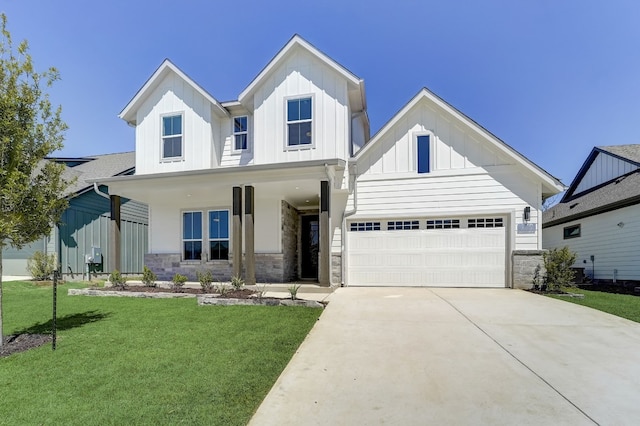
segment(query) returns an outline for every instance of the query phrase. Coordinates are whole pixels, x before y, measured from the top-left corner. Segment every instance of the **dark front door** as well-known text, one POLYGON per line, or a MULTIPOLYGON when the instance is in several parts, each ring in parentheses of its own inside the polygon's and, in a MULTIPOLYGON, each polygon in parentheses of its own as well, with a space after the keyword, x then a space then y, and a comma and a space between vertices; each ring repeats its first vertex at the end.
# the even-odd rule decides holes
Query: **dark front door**
POLYGON ((318 215, 307 215, 301 217, 301 271, 300 275, 302 279, 318 279, 318 262, 319 240, 319 220, 318 215))

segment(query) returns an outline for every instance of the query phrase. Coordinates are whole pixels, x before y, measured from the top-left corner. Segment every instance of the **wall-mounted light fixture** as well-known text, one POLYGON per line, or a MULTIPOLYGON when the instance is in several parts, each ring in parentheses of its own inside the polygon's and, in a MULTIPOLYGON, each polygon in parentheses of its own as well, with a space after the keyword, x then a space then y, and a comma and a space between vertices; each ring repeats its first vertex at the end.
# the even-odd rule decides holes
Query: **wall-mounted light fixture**
POLYGON ((526 206, 524 209, 523 214, 523 220, 525 223, 530 221, 530 210, 531 210, 530 206, 526 206))
POLYGON ((625 224, 623 223, 625 222, 619 222, 617 225, 618 227, 623 228, 625 224))

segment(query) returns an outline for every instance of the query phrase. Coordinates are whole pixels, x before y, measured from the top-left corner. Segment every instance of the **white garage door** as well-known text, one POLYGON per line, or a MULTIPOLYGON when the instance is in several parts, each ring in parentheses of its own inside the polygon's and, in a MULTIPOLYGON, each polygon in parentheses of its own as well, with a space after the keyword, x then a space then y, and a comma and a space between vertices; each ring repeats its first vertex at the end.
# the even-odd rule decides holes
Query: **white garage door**
POLYGON ((353 222, 348 229, 348 286, 425 286, 448 287, 505 287, 506 244, 504 218, 498 217, 475 217, 467 218, 353 222))

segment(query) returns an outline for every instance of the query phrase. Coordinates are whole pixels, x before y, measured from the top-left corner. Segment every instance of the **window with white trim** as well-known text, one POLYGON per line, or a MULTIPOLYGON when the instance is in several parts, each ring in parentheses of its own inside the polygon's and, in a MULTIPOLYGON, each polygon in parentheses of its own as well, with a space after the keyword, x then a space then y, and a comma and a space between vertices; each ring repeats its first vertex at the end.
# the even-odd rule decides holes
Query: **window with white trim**
POLYGON ((477 218, 473 219, 468 219, 468 228, 496 228, 503 227, 503 218, 477 218))
POLYGON ((417 172, 421 174, 430 172, 430 135, 417 135, 416 138, 416 168, 417 172))
POLYGON ((312 98, 310 97, 295 99, 287 99, 287 147, 293 147, 312 145, 312 98))
POLYGON ((172 159, 181 158, 183 155, 183 129, 182 123, 183 117, 181 113, 177 115, 162 116, 162 144, 161 151, 162 149, 161 158, 164 159, 172 159))
POLYGON ((202 250, 202 211, 188 211, 183 213, 182 217, 183 225, 183 234, 182 238, 183 242, 183 260, 201 260, 202 250))
POLYGON ((419 220, 407 220, 405 221, 391 221, 387 222, 387 230, 415 230, 419 229, 419 220))
POLYGON ((460 229, 460 223, 459 219, 430 219, 432 220, 427 220, 426 229, 430 230, 437 229, 460 229))
POLYGON ((363 231, 378 231, 382 228, 380 222, 355 222, 350 224, 350 231, 358 232, 363 231))
POLYGON ((225 260, 229 258, 229 210, 216 210, 208 212, 209 254, 209 259, 214 260, 225 260))
POLYGON ((233 123, 234 127, 233 131, 234 147, 234 151, 243 151, 249 149, 248 132, 248 116, 238 116, 233 118, 233 123))

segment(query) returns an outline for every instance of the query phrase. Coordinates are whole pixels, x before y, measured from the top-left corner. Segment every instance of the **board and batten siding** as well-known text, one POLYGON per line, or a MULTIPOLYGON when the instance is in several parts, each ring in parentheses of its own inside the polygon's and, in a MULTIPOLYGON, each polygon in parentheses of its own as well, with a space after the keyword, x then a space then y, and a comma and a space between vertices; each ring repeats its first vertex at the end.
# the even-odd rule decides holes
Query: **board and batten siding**
POLYGON ((618 280, 640 280, 640 245, 638 241, 640 234, 640 205, 634 205, 616 210, 545 228, 543 234, 543 248, 547 249, 567 247, 577 253, 575 267, 585 268, 585 273, 590 276, 592 272, 592 264, 589 256, 594 255, 595 279, 601 279, 612 280, 616 268, 618 280), (578 224, 581 228, 581 236, 577 238, 564 239, 564 228, 578 224))
POLYGON ((219 142, 220 130, 220 125, 217 118, 212 115, 210 102, 199 93, 190 85, 172 72, 166 76, 155 90, 145 101, 137 111, 136 142, 136 175, 155 173, 205 169, 217 166, 222 148, 220 143, 220 150, 214 149, 214 144, 219 142), (183 159, 167 161, 161 159, 161 116, 183 113, 183 159))
POLYGON ((306 51, 297 51, 277 68, 272 75, 256 92, 253 99, 254 109, 253 121, 254 137, 254 164, 262 164, 314 160, 328 158, 340 158, 345 159, 349 158, 350 125, 351 119, 349 110, 347 80, 306 51), (312 96, 312 147, 305 147, 298 149, 286 149, 286 99, 312 96))
POLYGON ((638 169, 638 167, 626 161, 614 157, 600 151, 581 180, 574 193, 574 195, 582 192, 623 175, 638 169))

